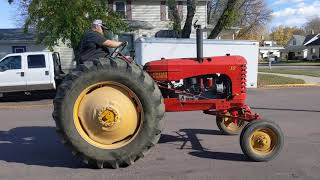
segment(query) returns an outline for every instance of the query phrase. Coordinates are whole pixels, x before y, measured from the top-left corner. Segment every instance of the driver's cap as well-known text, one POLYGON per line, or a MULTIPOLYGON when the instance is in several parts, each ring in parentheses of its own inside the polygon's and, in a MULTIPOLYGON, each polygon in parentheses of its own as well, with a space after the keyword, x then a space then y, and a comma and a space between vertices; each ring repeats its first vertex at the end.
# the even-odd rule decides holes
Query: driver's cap
POLYGON ((98 19, 97 19, 95 20, 94 20, 92 24, 95 25, 101 26, 102 28, 108 30, 108 28, 104 25, 102 20, 98 19))

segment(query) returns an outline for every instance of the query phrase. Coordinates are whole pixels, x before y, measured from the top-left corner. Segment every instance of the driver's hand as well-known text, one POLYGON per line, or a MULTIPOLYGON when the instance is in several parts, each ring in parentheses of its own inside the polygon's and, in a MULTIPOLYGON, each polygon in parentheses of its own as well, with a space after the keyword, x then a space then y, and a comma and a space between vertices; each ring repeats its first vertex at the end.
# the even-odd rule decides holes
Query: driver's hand
POLYGON ((124 41, 122 44, 123 46, 127 46, 128 45, 128 41, 124 41))

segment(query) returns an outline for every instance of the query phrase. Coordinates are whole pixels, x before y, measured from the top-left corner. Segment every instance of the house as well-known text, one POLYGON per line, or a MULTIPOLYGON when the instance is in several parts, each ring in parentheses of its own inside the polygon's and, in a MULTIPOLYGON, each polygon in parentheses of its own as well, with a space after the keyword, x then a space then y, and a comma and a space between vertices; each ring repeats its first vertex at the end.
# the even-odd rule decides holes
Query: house
POLYGON ((281 51, 284 50, 284 47, 276 46, 274 47, 269 46, 265 47, 259 47, 259 51, 260 59, 262 60, 266 60, 270 57, 274 57, 276 61, 280 59, 281 57, 281 51))
POLYGON ((35 36, 33 32, 31 31, 25 34, 22 29, 0 29, 0 58, 1 58, 7 54, 12 53, 19 53, 29 51, 41 51, 45 49, 45 47, 44 46, 34 45, 36 44, 35 40, 35 36))
POLYGON ((276 61, 281 58, 281 51, 285 50, 284 49, 284 47, 278 46, 277 47, 277 43, 274 41, 262 41, 264 42, 260 43, 259 51, 260 59, 262 60, 266 60, 270 57, 276 58, 275 59, 276 61))
POLYGON ((276 41, 263 41, 263 47, 273 47, 277 46, 277 45, 276 41))
MULTIPOLYGON (((134 33, 130 33, 134 36, 132 39, 136 39, 138 37, 154 37, 158 33, 164 32, 166 33, 168 32, 162 30, 168 30, 172 29, 172 23, 170 13, 170 8, 168 8, 167 1, 159 0, 152 0, 154 1, 146 0, 108 0, 108 6, 111 7, 114 11, 119 13, 128 23, 130 27, 134 29, 134 33)), ((193 20, 195 21, 198 20, 198 24, 202 25, 203 29, 207 27, 207 0, 199 0, 197 5, 196 12, 193 20)), ((182 0, 177 2, 177 8, 183 20, 182 25, 184 24, 186 18, 187 12, 187 0, 182 0)), ((195 37, 195 31, 193 28, 192 32, 191 37, 195 37)), ((207 33, 205 31, 204 36, 207 37, 207 33)))
POLYGON ((316 60, 320 59, 320 33, 318 34, 307 35, 304 42, 304 46, 306 47, 307 51, 307 59, 310 60, 316 60))
MULTIPOLYGON (((237 35, 238 35, 241 29, 240 27, 229 27, 231 28, 227 28, 220 32, 217 38, 219 40, 224 39, 235 40, 237 35)), ((213 26, 211 30, 210 25, 209 28, 207 30, 211 31, 213 28, 213 26)))
POLYGON ((304 46, 305 37, 300 35, 293 35, 293 36, 289 41, 287 45, 284 50, 281 51, 282 54, 283 52, 283 57, 288 60, 302 60, 307 58, 307 49, 305 45, 304 46))
MULTIPOLYGON (((43 45, 39 44, 36 43, 35 39, 35 34, 33 30, 31 29, 28 33, 24 33, 23 29, 0 29, 0 58, 1 58, 8 54, 13 53, 31 52, 38 51, 48 51, 47 47, 43 45)), ((59 52, 63 69, 67 71, 71 69, 72 69, 73 65, 72 58, 73 60, 73 50, 62 43, 57 46, 54 47, 54 51, 59 52)))
MULTIPOLYGON (((125 54, 129 55, 129 54, 134 52, 134 41, 139 37, 155 37, 155 35, 167 30, 172 29, 172 23, 170 13, 170 8, 168 8, 167 1, 156 0, 152 1, 146 0, 108 0, 108 6, 120 15, 126 21, 133 32, 123 33, 117 38, 121 41, 129 41, 129 47, 125 50, 125 54)), ((0 57, 10 53, 37 51, 43 51, 48 50, 45 46, 36 44, 35 39, 35 33, 31 30, 28 34, 24 34, 22 29, 0 29, 0 57)), ((73 61, 73 51, 65 45, 61 43, 59 46, 54 47, 54 50, 60 53, 63 69, 72 69, 74 63, 73 61)), ((202 25, 203 29, 207 27, 207 0, 199 0, 197 6, 194 21, 198 20, 198 24, 202 25)), ((184 24, 187 13, 187 0, 182 0, 177 2, 177 8, 183 20, 182 25, 184 24)), ((192 29, 191 37, 195 37, 196 31, 192 29)), ((207 37, 207 32, 204 32, 204 36, 207 37)))

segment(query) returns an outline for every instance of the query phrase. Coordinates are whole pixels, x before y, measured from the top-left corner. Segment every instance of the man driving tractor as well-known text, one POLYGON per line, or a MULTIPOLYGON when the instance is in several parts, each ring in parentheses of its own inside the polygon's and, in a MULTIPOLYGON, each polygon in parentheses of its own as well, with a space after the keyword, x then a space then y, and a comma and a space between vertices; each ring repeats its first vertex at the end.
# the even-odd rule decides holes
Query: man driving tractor
POLYGON ((85 34, 80 43, 80 45, 79 58, 78 63, 83 65, 84 61, 96 59, 100 58, 105 57, 110 53, 108 49, 109 48, 115 48, 119 47, 122 43, 122 42, 106 39, 104 36, 104 30, 108 30, 106 26, 103 25, 102 20, 94 20, 91 26, 91 30, 85 33, 85 34))

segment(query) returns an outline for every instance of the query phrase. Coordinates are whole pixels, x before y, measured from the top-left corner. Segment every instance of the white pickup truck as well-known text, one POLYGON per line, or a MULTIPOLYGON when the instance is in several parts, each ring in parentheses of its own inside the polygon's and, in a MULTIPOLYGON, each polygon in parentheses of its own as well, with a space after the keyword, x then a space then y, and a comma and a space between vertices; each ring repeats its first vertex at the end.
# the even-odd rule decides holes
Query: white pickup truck
POLYGON ((28 52, 26 53, 8 54, 0 60, 0 97, 1 97, 8 93, 19 92, 29 92, 43 90, 55 90, 57 86, 63 77, 63 73, 61 69, 61 65, 60 58, 59 54, 54 52, 28 52))

